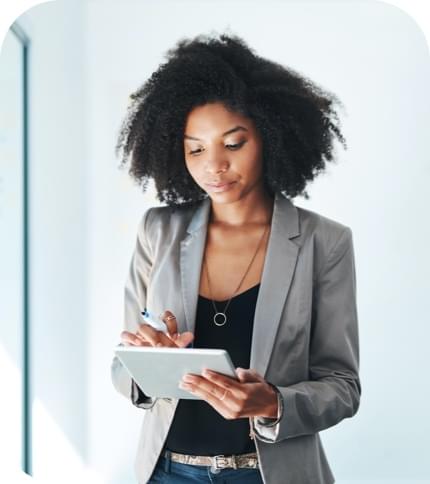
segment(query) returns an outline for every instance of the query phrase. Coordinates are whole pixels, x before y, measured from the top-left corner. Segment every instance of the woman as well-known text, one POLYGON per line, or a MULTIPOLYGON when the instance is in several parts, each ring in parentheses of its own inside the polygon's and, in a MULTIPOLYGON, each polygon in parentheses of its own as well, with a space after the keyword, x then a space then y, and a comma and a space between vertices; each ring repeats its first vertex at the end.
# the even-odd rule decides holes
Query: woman
POLYGON ((166 54, 168 59, 132 97, 132 103, 119 135, 117 151, 122 150, 124 164, 132 153, 130 173, 145 189, 150 178, 155 182, 158 198, 167 205, 148 209, 142 217, 125 290, 125 317, 121 340, 123 345, 198 347, 227 349, 237 369, 237 380, 212 372, 185 376, 179 386, 200 398, 193 400, 154 398, 144 394, 115 357, 112 364, 112 379, 116 389, 145 412, 135 467, 139 482, 191 482, 329 484, 335 482, 318 433, 357 413, 361 396, 354 254, 351 228, 314 212, 294 205, 289 198, 306 194, 305 186, 331 162, 334 136, 345 145, 334 106, 340 101, 299 74, 259 56, 235 35, 182 40, 166 54), (169 330, 168 336, 143 323, 137 318, 144 305, 161 315, 169 330))

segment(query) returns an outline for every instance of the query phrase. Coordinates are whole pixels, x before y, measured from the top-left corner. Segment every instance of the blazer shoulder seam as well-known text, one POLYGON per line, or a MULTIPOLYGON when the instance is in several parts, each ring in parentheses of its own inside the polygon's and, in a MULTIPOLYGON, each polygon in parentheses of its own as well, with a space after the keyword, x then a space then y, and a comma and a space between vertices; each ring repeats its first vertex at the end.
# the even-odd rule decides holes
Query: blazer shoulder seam
POLYGON ((151 229, 150 227, 152 223, 154 214, 154 209, 157 207, 149 207, 144 213, 141 220, 141 226, 142 236, 146 244, 149 248, 151 252, 152 255, 153 253, 153 249, 150 237, 149 236, 150 231, 151 233, 151 229))
MULTIPOLYGON (((352 235, 352 230, 347 226, 343 226, 343 229, 338 237, 329 251, 325 260, 317 276, 317 280, 318 280, 336 251, 338 247, 342 245, 341 243, 344 239, 350 242, 352 235)), ((346 246, 339 257, 342 258, 345 254, 351 247, 351 243, 345 243, 346 246)))

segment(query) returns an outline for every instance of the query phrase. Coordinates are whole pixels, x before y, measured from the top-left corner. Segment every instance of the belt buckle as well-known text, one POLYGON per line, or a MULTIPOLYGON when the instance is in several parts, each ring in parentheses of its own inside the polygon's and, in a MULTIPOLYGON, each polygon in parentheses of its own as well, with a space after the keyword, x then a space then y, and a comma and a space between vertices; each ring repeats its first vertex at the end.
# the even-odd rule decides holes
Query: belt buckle
MULTIPOLYGON (((227 457, 223 455, 217 455, 212 457, 212 462, 211 467, 210 469, 212 473, 218 473, 224 468, 227 466, 229 461, 227 457)), ((235 462, 234 463, 234 467, 236 467, 235 462)))
POLYGON ((225 466, 228 464, 228 459, 223 455, 217 455, 213 457, 214 461, 214 462, 212 465, 214 468, 219 470, 226 467, 225 466))

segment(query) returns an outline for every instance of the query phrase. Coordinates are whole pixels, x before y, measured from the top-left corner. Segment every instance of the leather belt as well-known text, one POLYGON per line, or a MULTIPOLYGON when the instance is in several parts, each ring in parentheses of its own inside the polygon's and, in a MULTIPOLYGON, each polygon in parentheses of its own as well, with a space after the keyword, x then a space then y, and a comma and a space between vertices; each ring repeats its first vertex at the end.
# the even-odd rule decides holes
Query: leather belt
POLYGON ((240 454, 227 456, 223 455, 209 456, 199 456, 176 453, 167 450, 162 454, 165 458, 177 463, 204 466, 209 466, 213 469, 219 470, 225 468, 231 468, 235 469, 240 468, 249 468, 254 469, 258 468, 258 457, 256 453, 240 454))

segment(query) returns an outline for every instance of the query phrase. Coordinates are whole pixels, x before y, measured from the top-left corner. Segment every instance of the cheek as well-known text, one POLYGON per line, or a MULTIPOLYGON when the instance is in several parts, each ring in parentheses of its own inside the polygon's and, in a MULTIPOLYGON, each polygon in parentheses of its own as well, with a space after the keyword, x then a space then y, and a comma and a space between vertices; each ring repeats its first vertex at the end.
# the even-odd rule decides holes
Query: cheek
POLYGON ((250 144, 247 150, 242 153, 240 157, 240 162, 243 168, 248 171, 251 177, 256 176, 260 174, 263 168, 262 161, 262 152, 261 148, 258 143, 254 142, 255 143, 250 144))
POLYGON ((238 165, 238 170, 245 176, 250 179, 259 178, 261 175, 263 167, 261 162, 259 158, 251 158, 249 155, 240 160, 240 169, 238 165))

